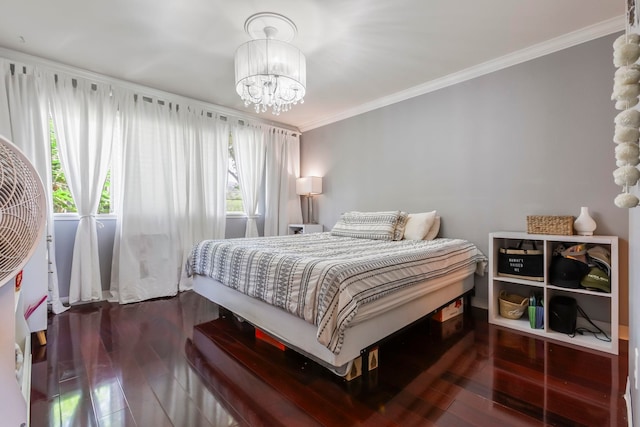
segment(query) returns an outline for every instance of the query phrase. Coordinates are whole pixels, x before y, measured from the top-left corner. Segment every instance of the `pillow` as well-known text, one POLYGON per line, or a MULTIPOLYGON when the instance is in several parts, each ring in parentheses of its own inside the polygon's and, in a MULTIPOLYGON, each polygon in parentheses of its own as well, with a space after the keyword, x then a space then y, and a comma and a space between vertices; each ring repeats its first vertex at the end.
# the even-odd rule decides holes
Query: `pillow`
POLYGON ((409 214, 405 212, 400 211, 398 217, 395 230, 394 232, 394 236, 393 240, 397 241, 403 239, 407 222, 408 222, 409 214))
POLYGON ((331 231, 332 235, 338 236, 360 238, 365 238, 379 240, 394 240, 396 236, 396 232, 398 220, 401 215, 401 211, 369 212, 364 212, 350 211, 342 214, 340 218, 331 231))
POLYGON ((404 238, 408 240, 423 240, 432 227, 436 216, 436 211, 435 211, 421 213, 409 214, 407 223, 404 232, 404 238))
POLYGON ((432 240, 436 238, 439 232, 440 226, 440 221, 441 217, 440 216, 436 216, 434 220, 434 222, 431 228, 423 240, 432 240))

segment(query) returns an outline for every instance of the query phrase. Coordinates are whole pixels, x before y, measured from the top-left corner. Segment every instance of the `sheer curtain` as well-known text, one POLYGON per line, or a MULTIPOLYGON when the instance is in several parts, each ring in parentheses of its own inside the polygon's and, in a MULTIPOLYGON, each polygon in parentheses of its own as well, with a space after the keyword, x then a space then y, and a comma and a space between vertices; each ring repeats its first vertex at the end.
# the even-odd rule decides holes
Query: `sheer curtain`
POLYGON ((59 297, 58 278, 55 255, 55 240, 52 197, 52 186, 48 111, 45 97, 38 84, 37 71, 33 67, 6 61, 0 59, 0 69, 2 76, 0 83, 0 133, 6 136, 21 149, 34 165, 42 180, 46 191, 47 209, 47 220, 46 231, 49 242, 47 246, 48 260, 48 299, 52 306, 53 313, 58 314, 70 308, 63 305, 59 297))
POLYGON ((296 179, 299 175, 300 146, 298 134, 294 135, 289 131, 277 129, 271 129, 267 135, 265 171, 265 215, 264 236, 284 235, 288 234, 288 224, 293 223, 302 223, 300 199, 295 190, 296 179))
POLYGON ((102 299, 102 291, 99 259, 96 215, 102 191, 110 163, 118 105, 108 86, 70 77, 63 74, 47 74, 45 82, 49 94, 50 106, 63 169, 80 218, 76 232, 70 280, 69 303, 102 299))
POLYGON ((157 297, 175 295, 180 274, 181 246, 178 223, 176 192, 178 175, 176 166, 182 163, 182 159, 177 159, 176 140, 177 130, 174 125, 174 114, 170 106, 145 101, 130 92, 123 103, 123 143, 121 159, 121 172, 122 180, 118 193, 120 208, 115 236, 111 284, 112 297, 122 303, 135 302, 157 297))
POLYGON ((224 238, 228 141, 228 127, 204 113, 128 93, 124 102, 122 125, 124 142, 119 164, 115 168, 124 179, 116 186, 115 193, 120 207, 114 247, 111 288, 112 298, 122 303, 127 303, 176 294, 179 289, 187 289, 191 284, 182 275, 185 260, 193 242, 206 238, 224 238))
MULTIPOLYGON (((184 202, 183 241, 182 265, 184 265, 192 247, 201 240, 208 239, 221 239, 225 237, 226 219, 226 191, 228 175, 229 151, 229 127, 227 123, 209 116, 204 112, 196 110, 184 112, 178 111, 185 126, 184 131, 185 165, 186 187, 183 191, 185 198, 184 202)), ((183 269, 179 290, 185 290, 191 288, 191 279, 187 277, 183 269)))
POLYGON ((264 171, 265 157, 265 136, 262 129, 252 126, 244 126, 238 125, 234 127, 234 132, 232 138, 239 181, 242 197, 244 209, 247 219, 245 237, 257 237, 258 233, 256 221, 258 205, 258 199, 264 171))

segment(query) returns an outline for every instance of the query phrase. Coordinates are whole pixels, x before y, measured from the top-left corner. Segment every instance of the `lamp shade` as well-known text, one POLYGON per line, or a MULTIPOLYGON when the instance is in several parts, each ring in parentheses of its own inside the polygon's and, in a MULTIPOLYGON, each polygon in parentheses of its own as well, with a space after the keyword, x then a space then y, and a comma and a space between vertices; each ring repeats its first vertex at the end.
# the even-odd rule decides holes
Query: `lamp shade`
POLYGON ((268 107, 273 109, 274 114, 289 110, 292 105, 304 102, 306 83, 306 60, 304 55, 295 47, 283 41, 268 39, 251 40, 237 48, 235 56, 235 74, 236 90, 247 106, 253 103, 256 108, 256 112, 265 111, 268 107))
POLYGON ((296 180, 296 194, 301 195, 313 195, 322 193, 322 178, 320 177, 310 176, 312 177, 301 177, 296 180))

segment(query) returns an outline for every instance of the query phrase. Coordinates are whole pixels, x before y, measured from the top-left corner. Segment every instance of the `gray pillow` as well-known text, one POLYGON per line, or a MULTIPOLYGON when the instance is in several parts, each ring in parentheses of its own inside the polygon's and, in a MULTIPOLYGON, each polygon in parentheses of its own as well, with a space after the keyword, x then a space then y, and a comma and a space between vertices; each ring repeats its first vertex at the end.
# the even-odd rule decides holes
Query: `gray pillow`
POLYGON ((408 215, 399 211, 365 212, 350 211, 342 214, 340 218, 331 231, 332 235, 337 236, 372 239, 377 240, 398 240, 398 233, 402 239, 402 236, 408 215))

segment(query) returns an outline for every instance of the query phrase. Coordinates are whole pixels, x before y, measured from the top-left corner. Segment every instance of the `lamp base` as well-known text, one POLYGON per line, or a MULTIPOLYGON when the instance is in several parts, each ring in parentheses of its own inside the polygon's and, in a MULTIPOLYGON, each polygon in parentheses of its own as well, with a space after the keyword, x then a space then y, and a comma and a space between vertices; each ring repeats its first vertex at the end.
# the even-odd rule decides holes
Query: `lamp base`
POLYGON ((313 197, 310 193, 307 197, 308 209, 307 208, 308 218, 308 223, 311 224, 315 224, 315 222, 313 214, 313 197))

